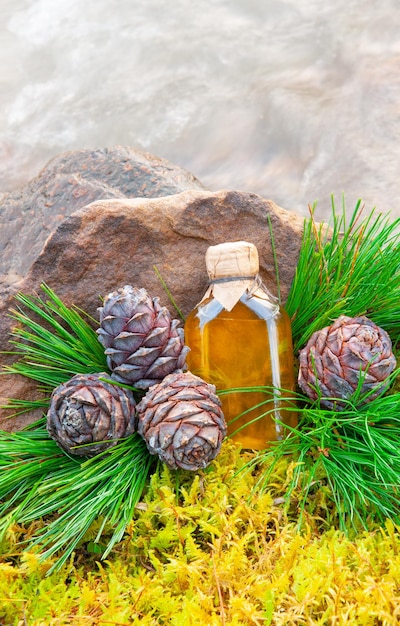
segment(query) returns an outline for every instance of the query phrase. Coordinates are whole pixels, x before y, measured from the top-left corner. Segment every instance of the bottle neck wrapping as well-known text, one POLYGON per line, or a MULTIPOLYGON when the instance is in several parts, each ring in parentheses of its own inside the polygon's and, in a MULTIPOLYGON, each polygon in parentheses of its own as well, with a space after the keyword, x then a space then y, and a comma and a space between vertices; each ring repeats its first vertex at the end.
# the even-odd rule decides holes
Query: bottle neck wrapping
POLYGON ((279 311, 279 306, 277 300, 268 290, 264 285, 259 274, 249 276, 237 276, 217 277, 210 280, 208 289, 199 304, 212 297, 216 299, 223 307, 226 311, 231 311, 235 305, 246 292, 249 297, 257 297, 271 304, 271 310, 279 311))
POLYGON ((217 278, 210 280, 209 281, 209 285, 212 285, 226 283, 230 282, 247 281, 253 281, 257 278, 256 277, 252 275, 250 276, 234 276, 217 278))

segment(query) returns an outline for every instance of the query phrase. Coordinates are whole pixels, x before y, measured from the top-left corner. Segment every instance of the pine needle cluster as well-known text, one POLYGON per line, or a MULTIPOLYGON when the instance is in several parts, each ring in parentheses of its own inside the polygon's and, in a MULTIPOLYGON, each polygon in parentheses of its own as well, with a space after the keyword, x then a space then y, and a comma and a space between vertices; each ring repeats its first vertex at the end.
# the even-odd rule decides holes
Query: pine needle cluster
POLYGON ((303 238, 294 278, 285 307, 291 317, 295 351, 304 346, 313 332, 329 325, 341 315, 356 316, 365 315, 387 331, 396 346, 400 338, 400 218, 391 221, 389 215, 375 214, 374 210, 363 218, 363 206, 358 202, 351 216, 347 220, 345 207, 338 214, 332 199, 332 224, 319 224, 314 220, 315 207, 310 210, 311 218, 305 221, 303 238))
MULTIPOLYGON (((153 462, 142 439, 136 433, 109 450, 87 459, 81 459, 64 453, 48 435, 44 419, 17 433, 0 432, 0 540, 5 537, 10 526, 15 523, 23 524, 42 519, 48 519, 47 524, 37 530, 27 543, 29 550, 39 545, 44 559, 58 552, 61 556, 54 565, 57 570, 67 560, 95 521, 102 519, 95 538, 95 544, 100 542, 105 530, 110 527, 114 530, 101 550, 104 559, 122 537, 146 485, 153 462)), ((5 373, 19 374, 37 381, 45 397, 37 401, 11 400, 8 406, 18 413, 38 407, 47 410, 53 389, 76 374, 108 371, 104 351, 86 314, 73 307, 67 307, 47 285, 41 285, 47 300, 40 297, 17 294, 16 299, 20 306, 10 312, 17 322, 11 342, 19 359, 13 364, 4 368, 5 373)))
MULTIPOLYGON (((372 519, 399 521, 400 511, 398 495, 400 485, 400 389, 398 383, 399 368, 391 374, 389 389, 385 394, 366 403, 359 389, 347 400, 343 411, 326 410, 318 400, 313 403, 301 393, 292 396, 293 409, 299 414, 299 424, 285 440, 274 443, 252 459, 246 469, 252 469, 261 463, 264 469, 256 487, 262 491, 269 488, 269 482, 276 463, 287 454, 294 462, 293 470, 281 494, 288 508, 296 502, 300 526, 316 489, 327 488, 336 506, 339 525, 343 530, 350 526, 367 528, 372 519)), ((299 352, 314 332, 328 326, 341 315, 352 317, 364 315, 389 332, 398 364, 400 352, 400 218, 390 221, 388 216, 372 212, 364 218, 360 201, 347 223, 345 209, 340 216, 332 205, 332 225, 318 225, 314 219, 314 210, 305 224, 303 239, 295 275, 286 304, 286 309, 291 317, 295 350, 299 352)))

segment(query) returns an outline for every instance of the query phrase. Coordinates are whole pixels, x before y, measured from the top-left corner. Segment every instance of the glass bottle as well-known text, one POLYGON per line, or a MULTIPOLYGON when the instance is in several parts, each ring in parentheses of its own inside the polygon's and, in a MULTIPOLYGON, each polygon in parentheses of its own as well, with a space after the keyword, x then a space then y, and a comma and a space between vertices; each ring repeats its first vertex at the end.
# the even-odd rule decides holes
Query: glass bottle
POLYGON ((257 248, 249 242, 237 241, 209 247, 206 254, 206 264, 210 282, 209 287, 202 300, 188 316, 185 325, 185 343, 191 348, 187 358, 188 369, 205 380, 215 385, 218 390, 241 389, 237 391, 220 394, 225 418, 228 424, 228 434, 244 448, 258 450, 266 448, 269 442, 285 437, 285 424, 296 427, 297 419, 293 401, 285 399, 295 387, 291 324, 287 313, 263 285, 259 276, 259 263, 257 248), (262 391, 250 389, 256 386, 267 387, 262 391))

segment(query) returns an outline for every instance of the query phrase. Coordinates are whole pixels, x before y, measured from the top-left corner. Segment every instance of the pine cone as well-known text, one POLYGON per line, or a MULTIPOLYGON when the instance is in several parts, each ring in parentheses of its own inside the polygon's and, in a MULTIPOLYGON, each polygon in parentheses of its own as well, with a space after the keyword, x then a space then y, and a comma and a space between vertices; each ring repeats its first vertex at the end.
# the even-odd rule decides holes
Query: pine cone
POLYGON ((82 456, 93 456, 116 445, 118 439, 128 436, 135 432, 135 409, 136 403, 132 392, 99 379, 110 377, 105 373, 84 375, 79 374, 57 387, 52 393, 50 406, 47 416, 47 427, 49 434, 65 452, 82 456), (79 449, 75 446, 84 446, 79 449))
POLYGON ((364 400, 369 402, 385 391, 388 385, 383 383, 396 367, 396 360, 392 350, 392 345, 389 335, 368 318, 340 316, 332 325, 314 333, 299 355, 300 366, 298 383, 302 390, 313 400, 321 396, 321 404, 330 409, 343 410, 346 404, 332 398, 349 399, 358 387, 362 378, 361 394, 376 390, 364 400))
POLYGON ((109 294, 105 299, 103 307, 99 307, 100 319, 100 327, 97 331, 100 341, 105 348, 108 366, 112 372, 112 379, 133 385, 139 389, 146 389, 152 385, 159 382, 168 374, 182 371, 189 348, 184 346, 183 329, 177 328, 180 320, 172 319, 166 307, 161 307, 158 298, 150 298, 145 289, 138 289, 128 285, 109 294))
POLYGON ((169 375, 160 383, 151 387, 147 393, 137 406, 138 432, 144 439, 150 453, 155 454, 172 469, 182 468, 188 470, 195 470, 206 467, 219 453, 222 441, 226 434, 226 426, 219 399, 215 393, 215 387, 189 372, 169 375))

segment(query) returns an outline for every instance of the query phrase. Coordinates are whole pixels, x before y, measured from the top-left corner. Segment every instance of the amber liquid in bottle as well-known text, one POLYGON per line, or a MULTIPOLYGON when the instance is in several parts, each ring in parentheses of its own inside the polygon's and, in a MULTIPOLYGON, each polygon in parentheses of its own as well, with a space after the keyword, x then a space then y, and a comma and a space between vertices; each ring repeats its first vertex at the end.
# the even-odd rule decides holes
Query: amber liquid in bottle
POLYGON ((285 399, 289 392, 295 388, 291 327, 289 316, 283 308, 272 310, 261 298, 245 293, 229 312, 213 297, 197 306, 188 316, 185 325, 185 342, 191 349, 187 357, 187 363, 190 371, 216 386, 217 390, 266 386, 270 388, 266 392, 244 391, 221 394, 222 407, 228 426, 228 435, 241 444, 243 448, 257 450, 266 448, 270 442, 280 439, 287 435, 284 424, 294 427, 298 424, 293 402, 285 399))

